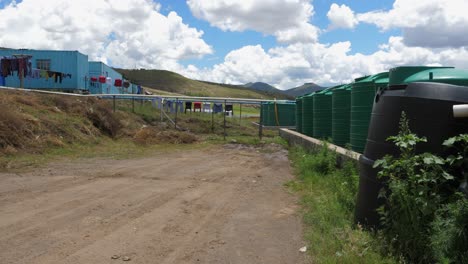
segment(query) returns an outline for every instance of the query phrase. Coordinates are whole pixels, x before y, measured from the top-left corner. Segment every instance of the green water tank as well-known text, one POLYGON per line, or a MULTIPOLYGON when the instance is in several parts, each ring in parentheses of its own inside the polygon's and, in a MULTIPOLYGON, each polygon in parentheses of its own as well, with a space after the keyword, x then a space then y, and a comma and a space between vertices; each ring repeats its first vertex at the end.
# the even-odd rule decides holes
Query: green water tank
POLYGON ((351 104, 350 137, 350 141, 351 149, 356 152, 363 153, 366 144, 371 114, 375 95, 378 89, 387 85, 389 74, 388 72, 383 72, 375 75, 358 78, 352 83, 351 92, 351 104), (378 85, 376 84, 376 80, 378 81, 378 85))
POLYGON ((315 94, 315 92, 310 94, 303 96, 302 101, 302 133, 305 135, 312 137, 313 135, 313 107, 314 103, 313 98, 315 94))
POLYGON ((265 103, 261 103, 261 110, 260 108, 261 115, 260 113, 261 123, 263 125, 265 125, 266 119, 266 105, 265 103))
POLYGON ((423 71, 439 69, 453 69, 453 67, 444 67, 422 66, 399 66, 401 67, 397 67, 390 69, 389 74, 389 85, 396 85, 405 84, 406 79, 411 76, 423 71))
POLYGON ((296 121, 296 131, 300 133, 302 133, 302 96, 300 96, 296 98, 296 111, 295 115, 296 121))
POLYGON ((326 139, 331 138, 332 134, 332 93, 333 89, 340 87, 338 86, 332 87, 321 91, 316 93, 313 98, 314 103, 313 108, 313 137, 319 139, 326 139))
POLYGON ((262 110, 262 124, 265 126, 275 126, 274 117, 274 113, 272 113, 273 108, 271 102, 266 102, 268 103, 263 103, 261 108, 262 110))
POLYGON ((337 88, 333 90, 332 95, 332 139, 333 143, 339 146, 345 147, 349 143, 350 139, 350 128, 351 106, 351 84, 347 84, 337 88))
POLYGON ((432 69, 425 70, 414 74, 405 79, 403 83, 405 84, 415 82, 433 82, 464 86, 468 86, 468 71, 466 70, 450 68, 434 68, 432 69))
POLYGON ((264 125, 266 117, 265 116, 266 113, 265 108, 266 108, 264 103, 261 103, 260 108, 260 122, 263 126, 264 125))
MULTIPOLYGON (((279 126, 286 127, 291 127, 296 126, 296 103, 282 102, 276 102, 276 108, 275 110, 274 108, 275 116, 277 112, 278 118, 278 122, 279 126)), ((275 118, 275 124, 276 122, 276 116, 275 118)))

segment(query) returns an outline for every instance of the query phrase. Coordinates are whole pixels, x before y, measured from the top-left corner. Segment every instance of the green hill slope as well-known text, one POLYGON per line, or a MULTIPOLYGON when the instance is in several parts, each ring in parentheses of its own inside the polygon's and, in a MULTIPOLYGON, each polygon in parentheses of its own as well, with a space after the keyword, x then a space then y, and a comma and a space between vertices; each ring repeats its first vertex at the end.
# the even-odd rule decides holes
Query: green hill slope
POLYGON ((279 95, 266 93, 253 90, 245 87, 232 85, 226 85, 194 80, 189 79, 179 74, 173 72, 162 70, 147 70, 143 69, 137 70, 119 69, 115 69, 132 82, 147 87, 168 92, 181 94, 189 96, 218 97, 245 98, 256 98, 271 99, 275 97, 279 99, 285 99, 286 95, 279 95))

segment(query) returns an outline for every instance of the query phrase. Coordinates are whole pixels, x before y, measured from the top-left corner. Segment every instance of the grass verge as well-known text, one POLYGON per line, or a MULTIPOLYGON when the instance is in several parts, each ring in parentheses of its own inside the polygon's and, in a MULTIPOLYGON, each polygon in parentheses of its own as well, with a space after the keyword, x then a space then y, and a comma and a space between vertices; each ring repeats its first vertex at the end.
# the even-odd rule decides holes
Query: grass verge
POLYGON ((355 203, 355 197, 358 186, 358 176, 356 163, 348 162, 340 168, 336 168, 336 154, 324 147, 316 153, 308 153, 302 148, 295 147, 290 149, 290 157, 298 179, 285 184, 292 190, 300 195, 305 227, 305 237, 313 263, 397 263, 394 259, 381 254, 382 250, 379 246, 378 238, 370 233, 363 230, 358 226, 353 226, 353 218, 355 203))

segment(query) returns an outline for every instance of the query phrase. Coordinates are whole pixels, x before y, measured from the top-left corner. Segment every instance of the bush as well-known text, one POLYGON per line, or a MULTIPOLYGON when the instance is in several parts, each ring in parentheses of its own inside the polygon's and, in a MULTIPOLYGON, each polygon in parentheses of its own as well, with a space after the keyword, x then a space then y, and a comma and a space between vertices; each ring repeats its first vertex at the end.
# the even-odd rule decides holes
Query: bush
MULTIPOLYGON (((321 175, 326 175, 331 173, 336 170, 336 153, 329 150, 327 145, 325 144, 313 155, 304 155, 303 159, 300 160, 301 165, 299 166, 303 171, 308 172, 313 172, 317 173, 321 175)), ((303 174, 307 176, 307 173, 303 174)))
POLYGON ((118 118, 114 114, 111 109, 107 102, 100 101, 95 103, 94 108, 89 108, 87 115, 88 119, 92 122, 94 126, 106 134, 114 138, 116 137, 119 131, 123 127, 120 123, 118 118))
POLYGON ((16 148, 22 148, 24 145, 26 140, 33 137, 33 132, 31 129, 31 125, 19 114, 8 106, 1 103, 0 108, 0 148, 7 148, 8 146, 16 148))
MULTIPOLYGON (((411 263, 432 263, 437 259, 442 260, 449 252, 453 254, 450 259, 461 259, 467 250, 466 233, 459 230, 465 230, 466 226, 459 222, 460 215, 464 215, 466 202, 460 202, 461 195, 456 192, 460 182, 453 176, 447 172, 446 164, 451 160, 453 165, 457 162, 460 155, 451 156, 447 159, 429 153, 415 154, 415 147, 418 142, 426 142, 426 138, 421 138, 411 132, 406 117, 403 111, 400 123, 400 134, 387 139, 394 142, 401 152, 398 157, 387 156, 375 162, 374 167, 382 168, 378 176, 387 181, 387 187, 382 190, 380 194, 386 200, 386 204, 378 209, 383 227, 382 233, 393 254, 401 256, 411 263), (449 234, 442 234, 444 227, 450 228, 455 231, 449 234), (447 245, 458 245, 453 247, 447 245)), ((444 145, 449 145, 457 140, 449 139, 444 145)))
POLYGON ((432 224, 431 245, 433 249, 435 258, 439 263, 468 263, 468 202, 465 198, 461 197, 460 199, 452 203, 450 203, 442 207, 438 212, 434 222, 432 224))

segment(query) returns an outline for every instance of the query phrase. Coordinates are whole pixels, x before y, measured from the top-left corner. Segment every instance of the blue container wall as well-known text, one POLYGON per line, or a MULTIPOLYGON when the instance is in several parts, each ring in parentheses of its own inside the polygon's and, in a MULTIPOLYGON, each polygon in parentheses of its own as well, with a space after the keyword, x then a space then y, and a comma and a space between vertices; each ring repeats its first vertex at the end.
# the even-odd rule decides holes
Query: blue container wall
POLYGON ((78 54, 77 61, 78 59, 78 75, 77 73, 78 78, 77 82, 79 87, 83 87, 87 91, 89 87, 89 68, 88 55, 78 54))
POLYGON ((122 87, 118 87, 114 86, 115 79, 122 79, 122 75, 107 65, 101 62, 89 62, 89 76, 98 78, 101 76, 110 77, 112 81, 112 85, 103 84, 99 83, 95 83, 94 86, 90 86, 90 92, 93 94, 121 94, 125 92, 125 89, 122 87))
MULTIPOLYGON (((39 89, 78 90, 87 90, 86 79, 88 69, 87 56, 82 54, 77 51, 57 51, 35 50, 21 49, 19 50, 0 50, 0 57, 5 56, 10 56, 17 54, 32 55, 31 63, 33 68, 37 68, 37 60, 45 59, 50 61, 50 71, 60 72, 71 75, 71 78, 63 78, 61 83, 58 77, 57 81, 53 78, 44 78, 34 79, 26 77, 24 80, 24 88, 39 89)), ((15 72, 14 76, 8 76, 5 81, 5 85, 11 87, 20 87, 20 81, 15 72)))

